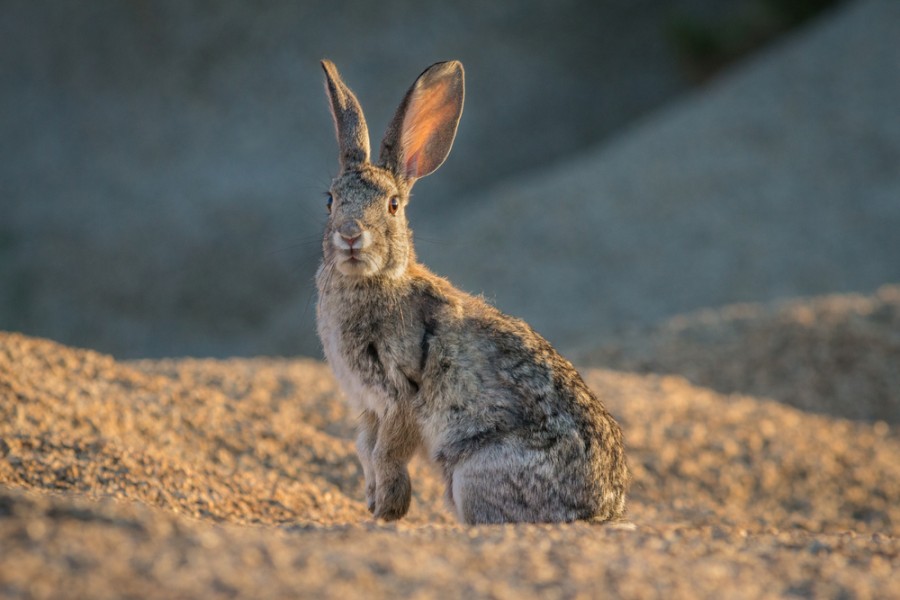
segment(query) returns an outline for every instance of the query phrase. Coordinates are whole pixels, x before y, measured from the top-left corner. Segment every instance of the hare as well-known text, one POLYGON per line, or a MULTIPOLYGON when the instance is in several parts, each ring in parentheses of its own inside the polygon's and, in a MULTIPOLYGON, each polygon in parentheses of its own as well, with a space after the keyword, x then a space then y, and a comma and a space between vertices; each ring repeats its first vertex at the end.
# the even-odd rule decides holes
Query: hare
POLYGON ((317 272, 317 327, 326 358, 350 403, 360 411, 357 448, 365 478, 367 506, 377 519, 402 519, 410 506, 411 486, 407 465, 416 450, 422 449, 444 476, 447 504, 462 523, 605 521, 623 516, 628 475, 620 427, 566 359, 522 320, 506 316, 483 300, 464 293, 417 262, 405 212, 415 180, 432 173, 447 159, 463 108, 465 72, 458 61, 437 63, 425 70, 408 90, 386 132, 377 162, 371 162, 368 130, 360 105, 331 62, 323 60, 326 86, 339 146, 340 171, 327 194, 328 219, 323 238, 323 260, 317 272))

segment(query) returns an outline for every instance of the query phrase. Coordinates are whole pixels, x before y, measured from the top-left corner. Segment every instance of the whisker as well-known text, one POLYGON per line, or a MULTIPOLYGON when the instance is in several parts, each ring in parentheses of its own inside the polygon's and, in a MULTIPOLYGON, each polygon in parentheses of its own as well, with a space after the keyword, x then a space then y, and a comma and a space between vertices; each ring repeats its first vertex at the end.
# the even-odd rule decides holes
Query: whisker
POLYGON ((446 240, 447 239, 442 239, 422 236, 420 235, 414 234, 414 239, 416 243, 423 242, 427 244, 445 246, 449 246, 453 243, 446 240))
POLYGON ((302 265, 289 269, 288 273, 299 282, 306 284, 314 283, 315 277, 315 265, 310 262, 307 262, 302 265))
POLYGON ((307 316, 310 304, 315 293, 315 288, 312 288, 307 295, 306 303, 305 303, 303 312, 302 313, 302 317, 305 318, 307 316))
POLYGON ((273 249, 266 254, 270 256, 280 255, 286 253, 299 249, 306 249, 318 247, 321 245, 321 237, 315 237, 317 238, 303 241, 300 241, 273 249))

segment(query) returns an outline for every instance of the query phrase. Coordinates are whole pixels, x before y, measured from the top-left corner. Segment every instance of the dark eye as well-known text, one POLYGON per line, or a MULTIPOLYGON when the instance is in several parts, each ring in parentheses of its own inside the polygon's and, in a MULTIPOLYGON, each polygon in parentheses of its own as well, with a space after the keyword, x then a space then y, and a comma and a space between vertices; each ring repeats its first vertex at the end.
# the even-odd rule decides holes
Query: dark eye
POLYGON ((388 210, 391 215, 395 215, 399 207, 399 198, 395 196, 390 198, 388 205, 388 210))
POLYGON ((331 213, 333 201, 333 197, 331 193, 326 193, 326 207, 329 213, 331 213))

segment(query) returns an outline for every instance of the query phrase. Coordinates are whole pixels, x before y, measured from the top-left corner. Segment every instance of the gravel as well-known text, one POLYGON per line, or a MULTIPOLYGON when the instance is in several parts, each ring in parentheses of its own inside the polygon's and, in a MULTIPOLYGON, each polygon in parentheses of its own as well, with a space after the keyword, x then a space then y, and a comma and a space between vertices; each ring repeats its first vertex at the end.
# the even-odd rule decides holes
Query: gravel
MULTIPOLYGON (((775 379, 771 390, 726 393, 692 383, 682 376, 585 368, 584 377, 623 425, 633 477, 627 523, 461 527, 442 506, 440 480, 421 459, 413 462, 414 499, 408 518, 392 525, 372 521, 364 506, 360 472, 351 443, 352 423, 326 365, 307 359, 174 360, 121 362, 102 354, 13 333, 0 333, 0 596, 15 598, 90 597, 420 597, 625 597, 630 598, 895 597, 900 595, 900 438, 894 421, 846 418, 833 414, 836 396, 802 409, 774 400, 783 384, 775 379)), ((747 356, 758 356, 768 343, 803 347, 808 337, 839 340, 842 324, 868 306, 896 306, 897 288, 886 288, 875 295, 819 298, 780 308, 758 307, 744 315, 740 329, 749 341, 764 340, 763 347, 744 347, 747 356)), ((861 362, 818 374, 839 389, 844 381, 854 382, 858 400, 874 405, 881 392, 858 375, 881 360, 880 373, 896 368, 896 355, 877 352, 878 345, 861 362)), ((688 336, 696 350, 704 339, 729 339, 733 308, 705 318, 707 336, 688 336)), ((812 368, 803 352, 786 353, 800 374, 812 368)), ((884 339, 897 339, 900 321, 879 321, 884 339)), ((734 346, 723 362, 737 362, 739 350, 734 346)), ((672 350, 663 336, 655 346, 672 350)))

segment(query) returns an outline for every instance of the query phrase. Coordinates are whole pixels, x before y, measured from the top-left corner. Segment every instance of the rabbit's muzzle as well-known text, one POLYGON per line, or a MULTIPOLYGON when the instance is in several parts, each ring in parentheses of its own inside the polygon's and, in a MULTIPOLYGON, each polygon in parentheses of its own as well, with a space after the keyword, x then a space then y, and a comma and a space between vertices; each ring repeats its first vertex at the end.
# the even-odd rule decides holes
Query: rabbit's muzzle
POLYGON ((356 221, 347 221, 331 234, 331 240, 335 250, 337 267, 343 274, 361 276, 372 274, 377 270, 378 265, 376 259, 367 250, 372 244, 372 236, 370 232, 363 229, 356 221))

